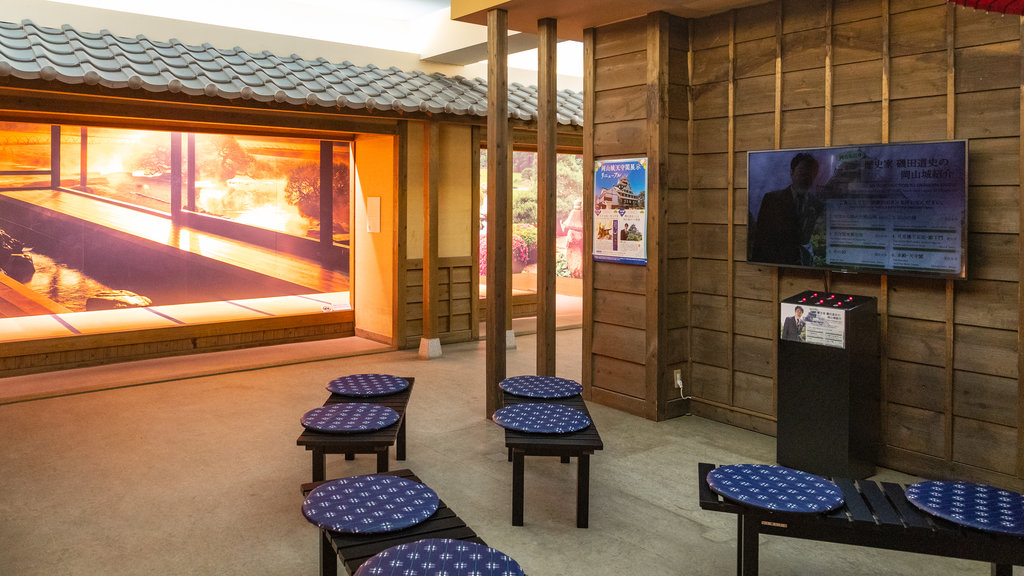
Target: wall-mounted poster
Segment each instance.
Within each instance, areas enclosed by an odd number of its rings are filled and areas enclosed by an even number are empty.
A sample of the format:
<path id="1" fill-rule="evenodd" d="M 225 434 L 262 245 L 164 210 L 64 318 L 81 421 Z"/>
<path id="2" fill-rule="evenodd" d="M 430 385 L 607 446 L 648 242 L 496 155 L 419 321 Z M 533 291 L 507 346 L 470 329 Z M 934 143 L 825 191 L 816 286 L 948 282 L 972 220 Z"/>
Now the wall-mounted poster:
<path id="1" fill-rule="evenodd" d="M 593 260 L 642 265 L 647 264 L 646 238 L 647 230 L 647 157 L 595 161 L 594 197 L 594 231 Z"/>

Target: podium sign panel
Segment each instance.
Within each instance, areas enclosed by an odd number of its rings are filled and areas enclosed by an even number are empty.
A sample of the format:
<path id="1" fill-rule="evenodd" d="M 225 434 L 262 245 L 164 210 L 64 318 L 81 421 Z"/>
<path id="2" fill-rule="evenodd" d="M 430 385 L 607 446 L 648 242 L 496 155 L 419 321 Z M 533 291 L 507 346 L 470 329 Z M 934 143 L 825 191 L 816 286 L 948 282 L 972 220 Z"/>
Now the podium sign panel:
<path id="1" fill-rule="evenodd" d="M 879 441 L 880 406 L 878 324 L 875 299 L 863 296 L 807 291 L 786 299 L 780 305 L 780 337 L 778 350 L 777 461 L 781 465 L 824 476 L 864 477 L 873 473 Z"/>

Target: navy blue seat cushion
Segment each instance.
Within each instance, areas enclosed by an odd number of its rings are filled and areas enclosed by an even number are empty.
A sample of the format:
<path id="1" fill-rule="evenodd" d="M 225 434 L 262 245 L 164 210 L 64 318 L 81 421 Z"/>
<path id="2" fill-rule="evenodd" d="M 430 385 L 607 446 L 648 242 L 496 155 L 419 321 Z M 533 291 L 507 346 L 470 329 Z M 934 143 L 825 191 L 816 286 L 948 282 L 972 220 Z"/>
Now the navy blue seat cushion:
<path id="1" fill-rule="evenodd" d="M 340 377 L 333 380 L 328 384 L 327 389 L 332 393 L 346 396 L 365 397 L 387 395 L 399 392 L 408 387 L 409 383 L 405 379 L 392 375 L 371 373 L 369 374 L 357 374 Z"/>
<path id="2" fill-rule="evenodd" d="M 327 482 L 312 490 L 302 504 L 302 511 L 307 520 L 316 525 L 334 532 L 353 533 L 380 533 L 400 530 L 420 523 L 435 513 L 439 503 L 437 494 L 424 484 L 388 475 L 365 475 L 344 478 Z"/>
<path id="3" fill-rule="evenodd" d="M 400 545 L 384 550 L 363 563 L 354 576 L 400 575 L 405 576 L 434 576 L 438 575 L 457 576 L 522 576 L 524 573 L 516 561 L 497 550 L 480 544 L 458 540 L 446 539 L 425 539 L 414 542 Z"/>
<path id="4" fill-rule="evenodd" d="M 565 398 L 581 394 L 583 389 L 582 385 L 572 380 L 557 377 L 530 375 L 521 375 L 507 378 L 501 381 L 499 385 L 505 391 L 513 395 L 536 398 L 550 399 Z"/>
<path id="5" fill-rule="evenodd" d="M 1014 492 L 986 485 L 967 482 L 935 481 L 925 481 L 908 486 L 905 491 L 908 501 L 928 513 L 957 524 L 991 532 L 1024 535 L 1024 495 Z"/>
<path id="6" fill-rule="evenodd" d="M 708 474 L 707 481 L 710 488 L 727 499 L 749 506 L 776 511 L 807 513 L 819 513 L 831 511 L 843 505 L 844 498 L 840 489 L 832 482 L 819 476 L 777 465 L 738 464 L 718 467 Z"/>
<path id="7" fill-rule="evenodd" d="M 493 421 L 507 429 L 525 432 L 546 433 L 550 434 L 574 432 L 588 427 L 591 423 L 589 417 L 583 412 L 577 409 L 559 404 L 547 403 L 522 403 L 504 407 L 496 411 L 492 416 Z"/>
<path id="8" fill-rule="evenodd" d="M 301 419 L 302 425 L 309 429 L 321 432 L 342 433 L 355 433 L 379 430 L 395 423 L 399 420 L 400 416 L 395 410 L 389 407 L 366 403 L 327 404 L 304 413 Z"/>

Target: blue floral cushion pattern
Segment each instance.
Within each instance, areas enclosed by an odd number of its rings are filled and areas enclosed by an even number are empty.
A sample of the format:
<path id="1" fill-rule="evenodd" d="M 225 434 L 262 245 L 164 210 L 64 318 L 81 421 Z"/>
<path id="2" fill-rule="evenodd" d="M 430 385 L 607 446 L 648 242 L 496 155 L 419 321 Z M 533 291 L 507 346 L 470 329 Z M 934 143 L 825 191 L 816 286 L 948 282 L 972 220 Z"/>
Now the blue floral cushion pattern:
<path id="1" fill-rule="evenodd" d="M 962 525 L 986 531 L 1019 535 L 1024 535 L 1024 495 L 986 485 L 967 482 L 927 481 L 914 484 L 906 488 L 906 497 L 912 504 L 934 516 Z"/>
<path id="2" fill-rule="evenodd" d="M 348 396 L 362 397 L 388 395 L 402 391 L 409 386 L 408 380 L 392 375 L 371 373 L 369 374 L 357 374 L 340 377 L 333 380 L 327 385 L 327 390 L 336 394 Z"/>
<path id="3" fill-rule="evenodd" d="M 582 385 L 572 380 L 556 377 L 528 375 L 505 378 L 499 385 L 505 391 L 513 395 L 536 398 L 551 399 L 571 397 L 582 393 Z"/>
<path id="4" fill-rule="evenodd" d="M 437 494 L 424 484 L 388 475 L 365 475 L 344 478 L 327 482 L 314 489 L 303 502 L 302 511 L 307 520 L 318 526 L 335 532 L 352 533 L 380 533 L 400 530 L 420 523 L 435 513 L 439 503 Z"/>
<path id="5" fill-rule="evenodd" d="M 374 431 L 390 426 L 399 420 L 400 416 L 395 410 L 389 407 L 365 403 L 344 403 L 327 405 L 313 409 L 305 413 L 301 419 L 302 425 L 309 429 L 321 432 L 350 433 Z"/>
<path id="6" fill-rule="evenodd" d="M 379 553 L 362 564 L 354 576 L 435 576 L 439 575 L 452 576 L 522 576 L 524 573 L 516 561 L 497 550 L 477 543 L 448 539 L 424 539 L 416 542 L 395 546 Z"/>
<path id="7" fill-rule="evenodd" d="M 583 412 L 577 409 L 559 404 L 543 403 L 523 403 L 503 407 L 492 414 L 492 420 L 504 428 L 524 432 L 549 433 L 568 433 L 584 429 L 591 424 L 589 417 Z"/>
<path id="8" fill-rule="evenodd" d="M 819 476 L 777 465 L 738 464 L 718 467 L 708 474 L 707 483 L 712 490 L 726 498 L 749 506 L 776 511 L 807 513 L 819 513 L 831 511 L 843 505 L 844 499 L 842 492 L 833 482 Z"/>

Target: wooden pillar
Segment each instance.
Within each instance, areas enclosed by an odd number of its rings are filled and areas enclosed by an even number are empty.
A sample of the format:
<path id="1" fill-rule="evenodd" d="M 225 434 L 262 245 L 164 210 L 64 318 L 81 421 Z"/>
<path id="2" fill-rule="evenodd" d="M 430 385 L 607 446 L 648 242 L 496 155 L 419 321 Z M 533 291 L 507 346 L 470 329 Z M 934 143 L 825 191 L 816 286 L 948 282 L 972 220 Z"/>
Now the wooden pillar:
<path id="1" fill-rule="evenodd" d="M 170 160 L 171 168 L 170 201 L 171 224 L 180 225 L 182 217 L 182 172 L 183 168 L 182 141 L 182 133 L 178 132 L 171 133 L 171 156 Z"/>
<path id="2" fill-rule="evenodd" d="M 188 133 L 186 155 L 188 166 L 186 180 L 187 183 L 186 188 L 185 208 L 192 213 L 196 211 L 196 147 L 196 137 L 194 133 Z"/>
<path id="3" fill-rule="evenodd" d="M 555 376 L 556 286 L 555 262 L 557 206 L 557 156 L 556 147 L 557 115 L 557 23 L 555 19 L 545 18 L 538 21 L 539 46 L 538 53 L 538 121 L 537 148 L 538 178 L 538 204 L 537 333 L 536 370 L 538 375 Z"/>
<path id="4" fill-rule="evenodd" d="M 51 145 L 50 164 L 51 188 L 59 188 L 61 184 L 61 127 L 58 125 L 51 125 Z"/>
<path id="5" fill-rule="evenodd" d="M 333 143 L 329 141 L 321 141 L 320 146 L 319 201 L 320 233 L 320 250 L 323 261 L 327 262 L 333 246 Z"/>
<path id="6" fill-rule="evenodd" d="M 87 172 L 88 162 L 88 128 L 84 126 L 80 128 L 80 186 L 84 189 L 88 184 Z"/>
<path id="7" fill-rule="evenodd" d="M 595 117 L 594 105 L 596 100 L 595 60 L 596 28 L 586 28 L 583 33 L 583 55 L 584 59 L 583 82 L 584 105 L 583 110 L 583 320 L 582 343 L 582 375 L 583 395 L 586 400 L 593 399 L 594 370 L 593 347 L 594 338 L 593 313 L 593 284 L 594 276 L 592 254 L 593 247 L 594 193 L 594 171 L 595 153 L 594 149 Z"/>
<path id="8" fill-rule="evenodd" d="M 419 349 L 419 357 L 425 359 L 436 358 L 442 355 L 437 325 L 438 283 L 438 206 L 440 165 L 439 152 L 440 145 L 439 134 L 439 124 L 435 121 L 428 121 L 424 128 L 423 159 L 424 170 L 423 209 L 424 222 L 423 253 L 423 297 L 422 334 Z"/>
<path id="9" fill-rule="evenodd" d="M 487 129 L 488 167 L 487 287 L 486 384 L 486 414 L 488 418 L 499 406 L 499 383 L 506 377 L 506 322 L 510 293 L 506 287 L 509 279 L 511 232 L 509 210 L 511 180 L 509 175 L 510 135 L 508 119 L 508 77 L 507 65 L 508 45 L 507 41 L 508 17 L 506 10 L 493 9 L 488 12 L 488 106 Z"/>

